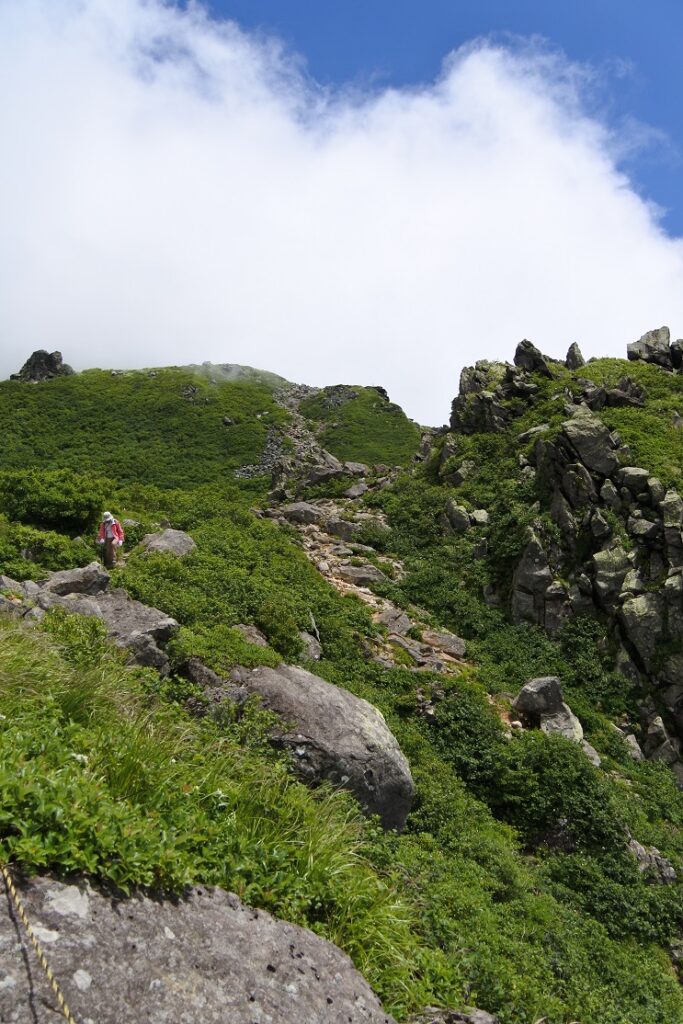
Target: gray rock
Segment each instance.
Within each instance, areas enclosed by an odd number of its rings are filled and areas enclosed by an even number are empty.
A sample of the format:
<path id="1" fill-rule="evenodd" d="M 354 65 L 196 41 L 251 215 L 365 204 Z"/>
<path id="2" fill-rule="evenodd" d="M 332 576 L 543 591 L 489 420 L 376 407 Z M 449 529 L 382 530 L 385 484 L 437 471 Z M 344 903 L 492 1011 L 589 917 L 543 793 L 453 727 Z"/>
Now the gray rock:
<path id="1" fill-rule="evenodd" d="M 484 509 L 476 509 L 471 512 L 470 517 L 471 523 L 475 526 L 486 526 L 489 522 L 490 517 L 488 511 Z"/>
<path id="2" fill-rule="evenodd" d="M 638 761 L 644 760 L 644 754 L 636 738 L 633 734 L 627 734 L 624 738 L 628 751 L 629 755 L 633 760 Z"/>
<path id="3" fill-rule="evenodd" d="M 364 495 L 369 489 L 368 485 L 364 482 L 361 481 L 354 484 L 343 493 L 343 497 L 350 499 L 357 499 Z"/>
<path id="4" fill-rule="evenodd" d="M 303 643 L 305 656 L 312 660 L 317 661 L 322 657 L 323 649 L 321 644 L 317 638 L 306 631 L 300 631 L 299 635 Z"/>
<path id="5" fill-rule="evenodd" d="M 360 524 L 352 522 L 348 520 L 337 517 L 330 517 L 324 524 L 325 531 L 329 534 L 340 538 L 345 541 L 350 542 L 359 533 L 361 528 Z"/>
<path id="6" fill-rule="evenodd" d="M 624 602 L 619 611 L 619 620 L 624 634 L 639 656 L 643 666 L 648 673 L 655 669 L 655 659 L 657 648 L 664 637 L 664 599 L 660 593 L 654 592 L 640 595 Z"/>
<path id="7" fill-rule="evenodd" d="M 536 373 L 549 378 L 552 376 L 545 359 L 540 351 L 529 341 L 525 339 L 518 344 L 514 357 L 514 365 L 530 373 Z"/>
<path id="8" fill-rule="evenodd" d="M 473 460 L 466 459 L 456 468 L 448 472 L 439 472 L 445 482 L 455 487 L 459 487 L 468 479 L 472 476 L 476 469 L 476 465 Z"/>
<path id="9" fill-rule="evenodd" d="M 527 716 L 533 716 L 550 715 L 558 713 L 564 706 L 561 684 L 558 677 L 551 676 L 535 678 L 529 681 L 523 686 L 512 705 L 517 712 Z"/>
<path id="10" fill-rule="evenodd" d="M 627 358 L 633 361 L 640 360 L 658 365 L 668 369 L 674 368 L 670 348 L 670 333 L 668 327 L 662 327 L 646 333 L 637 341 L 627 345 Z"/>
<path id="11" fill-rule="evenodd" d="M 578 509 L 597 501 L 597 491 L 590 473 L 581 463 L 575 463 L 568 466 L 562 474 L 562 489 L 573 509 Z"/>
<path id="12" fill-rule="evenodd" d="M 247 642 L 260 647 L 268 647 L 268 642 L 266 636 L 255 626 L 251 624 L 246 624 L 240 623 L 233 626 L 235 630 L 239 631 Z"/>
<path id="13" fill-rule="evenodd" d="M 575 342 L 570 345 L 566 358 L 565 364 L 568 369 L 573 370 L 579 369 L 585 365 L 585 361 L 578 344 Z"/>
<path id="14" fill-rule="evenodd" d="M 74 375 L 74 370 L 67 364 L 63 363 L 62 354 L 58 351 L 49 353 L 45 350 L 38 350 L 33 352 L 17 374 L 12 374 L 10 379 L 26 382 L 39 382 L 52 379 L 56 377 Z"/>
<path id="15" fill-rule="evenodd" d="M 627 554 L 623 548 L 618 546 L 607 550 L 595 553 L 592 558 L 593 566 L 595 595 L 600 606 L 608 609 L 614 602 L 621 591 L 626 576 L 631 567 Z"/>
<path id="16" fill-rule="evenodd" d="M 321 449 L 316 454 L 317 460 L 313 465 L 306 467 L 304 481 L 308 485 L 314 485 L 344 476 L 345 472 L 343 464 L 328 452 Z"/>
<path id="17" fill-rule="evenodd" d="M 621 511 L 622 503 L 619 493 L 611 480 L 607 479 L 603 484 L 599 493 L 602 500 L 606 505 L 615 511 Z"/>
<path id="18" fill-rule="evenodd" d="M 95 561 L 82 568 L 71 569 L 53 573 L 47 581 L 41 586 L 45 592 L 58 595 L 75 594 L 97 595 L 105 591 L 109 584 L 109 574 L 100 563 Z"/>
<path id="19" fill-rule="evenodd" d="M 635 495 L 642 494 L 647 490 L 650 477 L 649 471 L 640 467 L 627 466 L 619 470 L 614 476 L 615 482 L 621 486 L 625 486 Z"/>
<path id="20" fill-rule="evenodd" d="M 431 647 L 442 651 L 458 659 L 464 658 L 466 654 L 466 642 L 456 635 L 445 631 L 425 630 L 423 629 L 421 634 L 424 643 Z"/>
<path id="21" fill-rule="evenodd" d="M 659 522 L 653 522 L 641 516 L 631 515 L 627 522 L 627 527 L 629 534 L 637 540 L 646 541 L 652 541 L 656 539 L 661 532 L 661 528 Z"/>
<path id="22" fill-rule="evenodd" d="M 513 574 L 511 612 L 513 622 L 531 621 L 542 625 L 544 617 L 544 600 L 546 591 L 553 579 L 545 551 L 537 536 L 532 533 L 529 541 Z"/>
<path id="23" fill-rule="evenodd" d="M 609 431 L 605 425 L 587 409 L 579 406 L 574 416 L 562 424 L 563 436 L 588 470 L 598 473 L 605 477 L 611 477 L 619 467 L 619 461 L 613 450 Z"/>
<path id="24" fill-rule="evenodd" d="M 456 533 L 466 532 L 471 527 L 470 516 L 467 510 L 456 502 L 450 497 L 446 503 L 446 516 L 451 527 Z"/>
<path id="25" fill-rule="evenodd" d="M 669 860 L 662 856 L 659 850 L 655 847 L 645 847 L 631 837 L 627 845 L 629 851 L 635 858 L 638 863 L 638 869 L 643 874 L 647 873 L 656 884 L 673 884 L 677 878 L 677 873 Z"/>
<path id="26" fill-rule="evenodd" d="M 338 578 L 345 582 L 359 586 L 364 587 L 374 583 L 386 581 L 387 577 L 381 570 L 371 564 L 367 564 L 362 566 L 344 565 L 339 565 L 335 571 Z"/>
<path id="27" fill-rule="evenodd" d="M 408 763 L 380 712 L 366 701 L 300 668 L 283 665 L 276 669 L 260 667 L 242 676 L 241 681 L 248 690 L 259 695 L 265 706 L 280 716 L 288 729 L 279 735 L 279 741 L 291 752 L 296 769 L 304 780 L 316 784 L 326 780 L 351 791 L 366 812 L 378 814 L 385 828 L 402 829 L 412 802 L 413 784 Z"/>
<path id="28" fill-rule="evenodd" d="M 584 739 L 581 739 L 581 745 L 582 749 L 588 758 L 595 767 L 600 767 L 601 763 L 601 759 L 598 753 L 593 746 Z"/>
<path id="29" fill-rule="evenodd" d="M 649 477 L 647 481 L 647 488 L 653 505 L 658 506 L 664 499 L 666 495 L 666 489 L 659 479 L 655 477 Z"/>
<path id="30" fill-rule="evenodd" d="M 369 471 L 369 467 L 365 464 L 359 462 L 349 461 L 345 461 L 343 464 L 343 468 L 346 474 L 363 477 L 368 475 Z"/>
<path id="31" fill-rule="evenodd" d="M 414 624 L 410 618 L 401 610 L 392 606 L 388 606 L 375 616 L 375 621 L 386 628 L 388 633 L 392 633 L 403 636 L 407 634 Z"/>
<path id="32" fill-rule="evenodd" d="M 673 365 L 675 369 L 680 369 L 683 364 L 683 339 L 677 339 L 670 344 L 670 353 Z"/>
<path id="33" fill-rule="evenodd" d="M 283 506 L 281 513 L 288 522 L 301 525 L 314 524 L 320 524 L 323 519 L 323 512 L 316 506 L 306 502 L 297 502 Z"/>
<path id="34" fill-rule="evenodd" d="M 569 740 L 576 743 L 581 743 L 583 739 L 583 730 L 579 720 L 573 713 L 567 704 L 563 703 L 560 709 L 552 714 L 541 715 L 540 730 L 549 735 L 560 735 Z"/>
<path id="35" fill-rule="evenodd" d="M 590 529 L 593 537 L 599 540 L 603 540 L 611 535 L 612 531 L 610 525 L 599 510 L 595 510 L 591 516 L 590 521 Z"/>
<path id="36" fill-rule="evenodd" d="M 63 985 L 70 1008 L 79 1021 L 101 1024 L 244 1024 L 271 1021 L 281 1024 L 315 1024 L 343 1022 L 350 1024 L 395 1024 L 347 956 L 333 945 L 309 931 L 244 906 L 237 897 L 220 889 L 192 887 L 182 899 L 152 899 L 138 891 L 123 900 L 98 891 L 82 880 L 68 885 L 40 876 L 18 886 L 30 920 L 40 928 L 52 968 Z M 25 938 L 5 912 L 0 919 L 0 1019 L 11 1024 L 51 1024 L 57 1017 L 54 998 Z"/>
<path id="37" fill-rule="evenodd" d="M 141 542 L 142 551 L 147 555 L 160 553 L 173 555 L 177 557 L 184 557 L 196 550 L 197 544 L 188 534 L 180 530 L 167 528 L 160 532 L 146 535 Z"/>
<path id="38" fill-rule="evenodd" d="M 550 506 L 550 513 L 553 520 L 559 528 L 563 539 L 566 544 L 571 547 L 575 544 L 577 536 L 577 524 L 572 512 L 571 506 L 558 487 L 556 487 L 553 493 Z"/>

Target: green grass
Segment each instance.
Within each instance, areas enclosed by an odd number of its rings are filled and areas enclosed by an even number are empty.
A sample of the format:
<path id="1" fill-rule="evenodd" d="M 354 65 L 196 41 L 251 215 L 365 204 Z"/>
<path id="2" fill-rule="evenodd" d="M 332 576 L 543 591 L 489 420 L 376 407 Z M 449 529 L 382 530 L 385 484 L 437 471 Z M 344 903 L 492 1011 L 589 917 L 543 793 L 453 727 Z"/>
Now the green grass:
<path id="1" fill-rule="evenodd" d="M 406 465 L 416 452 L 419 444 L 420 432 L 418 425 L 408 419 L 400 407 L 384 398 L 373 388 L 345 387 L 328 388 L 301 403 L 300 411 L 319 432 L 320 444 L 339 459 L 363 462 L 370 464 Z"/>
<path id="2" fill-rule="evenodd" d="M 263 383 L 251 380 L 212 384 L 206 377 L 173 368 L 153 372 L 131 371 L 116 377 L 99 369 L 34 385 L 11 381 L 0 382 L 0 431 L 4 440 L 0 454 L 0 469 L 16 469 L 37 466 L 86 471 L 123 483 L 134 481 L 166 487 L 190 486 L 232 475 L 235 468 L 259 461 L 269 427 L 282 422 L 286 415 L 274 402 L 271 390 Z M 225 415 L 235 422 L 229 427 L 222 422 Z"/>

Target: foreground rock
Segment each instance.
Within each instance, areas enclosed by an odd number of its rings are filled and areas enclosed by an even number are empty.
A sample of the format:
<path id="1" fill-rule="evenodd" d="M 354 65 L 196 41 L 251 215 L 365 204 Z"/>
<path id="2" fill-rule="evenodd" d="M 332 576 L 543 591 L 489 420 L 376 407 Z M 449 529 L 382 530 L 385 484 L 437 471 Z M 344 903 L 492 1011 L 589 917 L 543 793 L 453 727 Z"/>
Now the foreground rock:
<path id="1" fill-rule="evenodd" d="M 28 359 L 17 374 L 12 374 L 10 379 L 28 382 L 39 382 L 52 379 L 59 376 L 67 376 L 75 374 L 72 367 L 64 363 L 61 352 L 57 351 L 49 353 L 45 350 L 36 350 Z"/>
<path id="2" fill-rule="evenodd" d="M 250 1024 L 268 1021 L 288 1024 L 395 1024 L 361 975 L 338 948 L 305 929 L 277 920 L 265 912 L 249 909 L 233 895 L 219 889 L 195 888 L 182 900 L 152 900 L 140 895 L 118 901 L 100 894 L 84 882 L 68 886 L 47 878 L 36 878 L 21 887 L 21 897 L 76 1019 L 106 1024 Z M 40 969 L 20 924 L 5 913 L 0 919 L 0 1019 L 8 1024 L 49 1024 L 61 1018 L 54 997 Z"/>
<path id="3" fill-rule="evenodd" d="M 233 679 L 248 691 L 259 695 L 264 705 L 281 717 L 288 728 L 277 736 L 277 741 L 291 752 L 297 772 L 305 781 L 315 784 L 325 781 L 350 790 L 358 800 L 364 810 L 379 816 L 385 828 L 401 829 L 410 810 L 414 789 L 408 762 L 380 712 L 368 702 L 298 667 L 282 665 L 275 669 L 262 667 L 252 670 L 240 669 L 233 672 Z"/>

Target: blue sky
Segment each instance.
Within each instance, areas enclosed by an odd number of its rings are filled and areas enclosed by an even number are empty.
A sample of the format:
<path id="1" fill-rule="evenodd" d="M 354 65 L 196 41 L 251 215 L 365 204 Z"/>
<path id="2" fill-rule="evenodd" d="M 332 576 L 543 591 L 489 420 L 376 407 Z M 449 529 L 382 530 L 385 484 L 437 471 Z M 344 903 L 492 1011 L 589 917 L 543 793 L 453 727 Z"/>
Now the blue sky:
<path id="1" fill-rule="evenodd" d="M 509 33 L 527 37 L 539 35 L 563 51 L 570 60 L 590 63 L 598 75 L 592 100 L 616 131 L 634 118 L 655 131 L 647 146 L 630 156 L 623 165 L 641 195 L 665 209 L 663 224 L 672 234 L 683 235 L 683 76 L 683 2 L 679 0 L 433 0 L 212 0 L 208 7 L 217 16 L 235 19 L 242 27 L 274 33 L 304 58 L 309 74 L 322 83 L 335 85 L 350 81 L 388 85 L 407 85 L 434 80 L 446 53 L 481 35 L 497 40 Z"/>

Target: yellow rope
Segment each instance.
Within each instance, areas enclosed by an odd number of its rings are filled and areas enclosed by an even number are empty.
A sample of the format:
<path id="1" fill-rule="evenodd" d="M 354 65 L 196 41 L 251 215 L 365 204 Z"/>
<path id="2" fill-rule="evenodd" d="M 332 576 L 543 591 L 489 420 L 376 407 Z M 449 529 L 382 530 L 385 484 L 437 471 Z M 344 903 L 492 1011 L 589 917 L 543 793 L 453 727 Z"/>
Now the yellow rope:
<path id="1" fill-rule="evenodd" d="M 9 871 L 5 865 L 0 864 L 0 869 L 6 885 L 7 890 L 11 897 L 19 917 L 31 942 L 37 958 L 40 963 L 47 978 L 63 1015 L 69 1024 L 77 1024 L 67 1004 L 60 987 L 46 958 L 39 941 L 33 931 Z"/>

